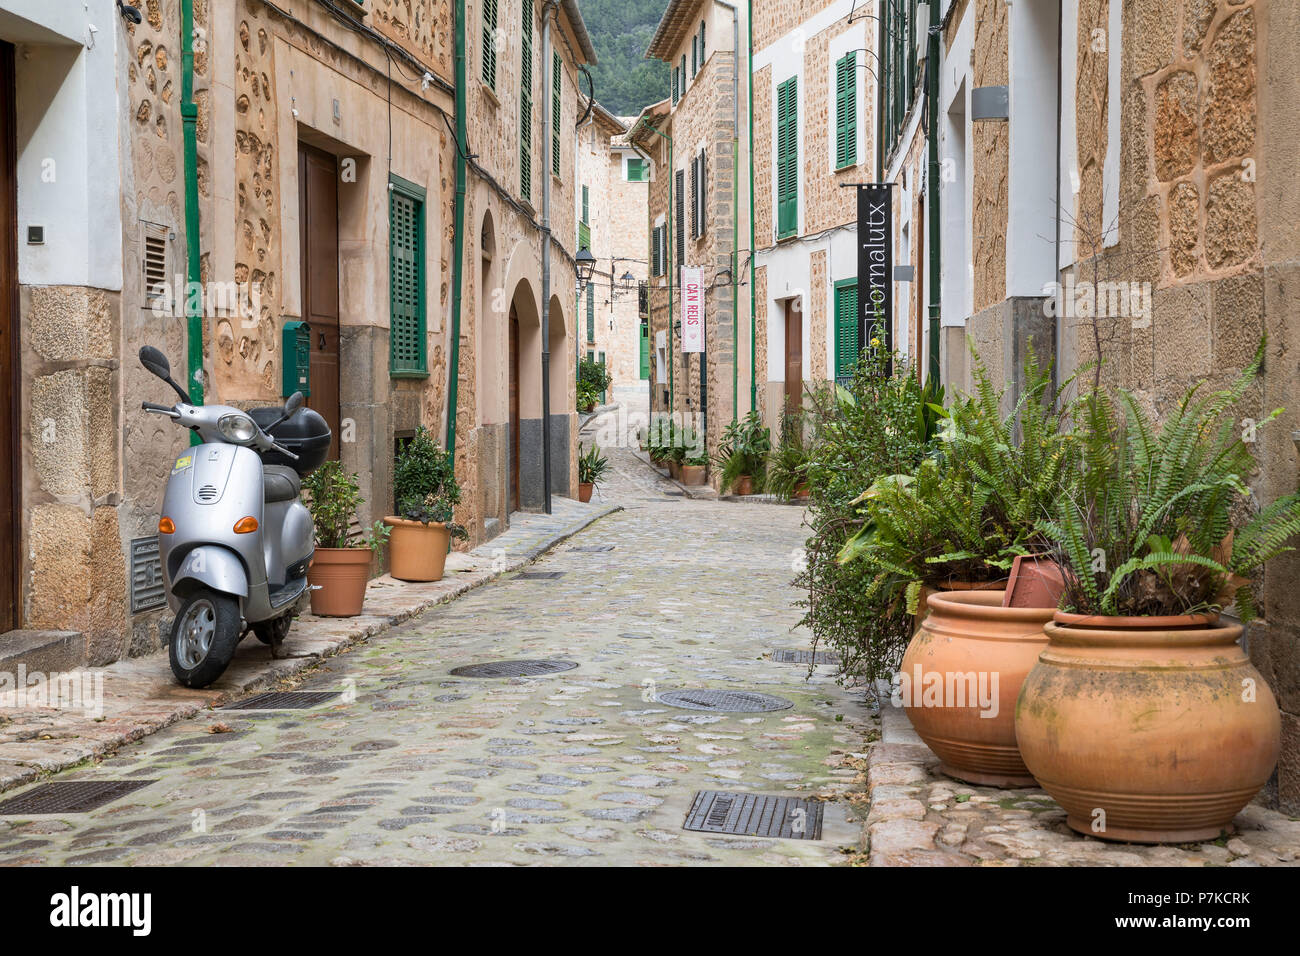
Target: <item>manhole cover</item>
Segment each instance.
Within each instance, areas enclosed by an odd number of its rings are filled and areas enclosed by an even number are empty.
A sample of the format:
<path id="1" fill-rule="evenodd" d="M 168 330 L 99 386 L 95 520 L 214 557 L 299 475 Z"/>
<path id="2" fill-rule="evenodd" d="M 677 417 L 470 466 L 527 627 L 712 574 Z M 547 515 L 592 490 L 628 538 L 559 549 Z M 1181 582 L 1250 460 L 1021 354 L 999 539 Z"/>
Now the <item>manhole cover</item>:
<path id="1" fill-rule="evenodd" d="M 817 840 L 821 838 L 823 811 L 822 802 L 792 797 L 780 797 L 757 794 L 713 791 L 701 791 L 696 793 L 683 825 L 685 830 L 735 835 Z"/>
<path id="2" fill-rule="evenodd" d="M 93 810 L 130 793 L 156 782 L 155 780 L 105 780 L 101 781 L 83 781 L 55 782 L 43 784 L 0 803 L 0 815 L 75 813 Z"/>
<path id="3" fill-rule="evenodd" d="M 479 678 L 495 678 L 545 675 L 574 669 L 578 666 L 576 662 L 554 659 L 541 660 L 509 660 L 462 666 L 449 671 L 455 676 Z"/>
<path id="4" fill-rule="evenodd" d="M 773 651 L 773 661 L 779 663 L 810 664 L 839 664 L 839 656 L 831 652 L 813 651 L 801 649 L 779 649 Z"/>
<path id="5" fill-rule="evenodd" d="M 689 709 L 722 712 L 764 712 L 793 708 L 793 702 L 779 697 L 753 692 L 724 690 L 699 689 L 695 690 L 673 690 L 659 694 L 657 700 L 662 703 Z"/>
<path id="6" fill-rule="evenodd" d="M 614 550 L 615 546 L 610 544 L 600 545 L 576 547 L 569 549 L 574 552 L 594 553 L 601 552 L 606 552 Z"/>
<path id="7" fill-rule="evenodd" d="M 516 580 L 553 580 L 561 577 L 567 572 L 561 571 L 525 571 L 520 573 L 516 576 Z"/>
<path id="8" fill-rule="evenodd" d="M 293 691 L 291 692 L 269 692 L 256 695 L 250 698 L 223 706 L 219 710 L 263 710 L 308 709 L 340 697 L 340 692 L 311 692 Z"/>

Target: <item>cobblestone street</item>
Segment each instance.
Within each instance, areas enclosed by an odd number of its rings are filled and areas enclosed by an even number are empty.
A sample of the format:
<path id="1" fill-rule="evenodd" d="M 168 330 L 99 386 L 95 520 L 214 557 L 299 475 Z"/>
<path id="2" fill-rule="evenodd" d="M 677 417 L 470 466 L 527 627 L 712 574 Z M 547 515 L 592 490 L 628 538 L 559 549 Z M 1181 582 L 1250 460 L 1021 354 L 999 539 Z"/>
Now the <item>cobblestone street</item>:
<path id="1" fill-rule="evenodd" d="M 562 544 L 527 570 L 560 573 L 552 579 L 508 575 L 323 661 L 295 689 L 344 692 L 344 697 L 304 711 L 204 711 L 102 760 L 56 775 L 53 780 L 148 780 L 150 784 L 87 814 L 0 818 L 0 864 L 530 864 L 549 860 L 602 864 L 825 864 L 845 861 L 858 846 L 860 826 L 843 795 L 861 786 L 857 759 L 875 722 L 861 698 L 835 684 L 832 667 L 773 662 L 772 650 L 808 647 L 790 586 L 792 554 L 801 541 L 800 508 L 685 500 L 630 452 L 610 450 L 613 475 L 597 499 L 625 507 Z M 685 831 L 682 824 L 697 790 L 826 797 L 821 839 L 761 839 Z M 710 713 L 656 703 L 655 695 L 676 688 L 710 688 L 776 694 L 793 706 L 768 713 Z M 480 679 L 452 676 L 452 668 L 500 659 L 564 659 L 578 666 L 549 676 Z"/>

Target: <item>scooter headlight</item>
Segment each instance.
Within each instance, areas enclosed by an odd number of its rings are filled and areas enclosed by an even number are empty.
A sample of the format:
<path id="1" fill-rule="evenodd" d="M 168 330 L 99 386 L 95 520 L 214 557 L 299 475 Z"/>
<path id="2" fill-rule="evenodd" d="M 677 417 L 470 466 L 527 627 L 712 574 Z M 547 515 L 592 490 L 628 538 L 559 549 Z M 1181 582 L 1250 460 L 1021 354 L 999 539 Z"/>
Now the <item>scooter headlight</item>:
<path id="1" fill-rule="evenodd" d="M 242 414 L 229 414 L 221 417 L 218 421 L 218 427 L 223 436 L 231 442 L 242 444 L 250 442 L 257 433 L 257 427 L 251 418 Z"/>

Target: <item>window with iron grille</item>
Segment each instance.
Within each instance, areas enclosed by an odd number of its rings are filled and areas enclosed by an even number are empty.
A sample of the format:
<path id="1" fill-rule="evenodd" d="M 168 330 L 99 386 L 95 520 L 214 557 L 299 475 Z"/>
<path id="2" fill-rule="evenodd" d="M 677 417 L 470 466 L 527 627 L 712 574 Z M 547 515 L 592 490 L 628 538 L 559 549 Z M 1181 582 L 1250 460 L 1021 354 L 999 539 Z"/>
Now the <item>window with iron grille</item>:
<path id="1" fill-rule="evenodd" d="M 687 84 L 686 63 L 686 56 L 683 52 L 680 62 L 681 88 L 681 95 L 684 96 Z"/>
<path id="2" fill-rule="evenodd" d="M 595 311 L 594 286 L 589 282 L 586 288 L 586 340 L 589 342 L 595 342 Z"/>
<path id="3" fill-rule="evenodd" d="M 856 51 L 852 51 L 836 62 L 836 168 L 842 168 L 855 165 L 857 161 L 856 150 L 857 128 L 856 73 Z"/>
<path id="4" fill-rule="evenodd" d="M 482 16 L 482 37 L 483 41 L 482 58 L 482 77 L 485 84 L 494 90 L 496 86 L 496 53 L 495 38 L 498 21 L 498 0 L 484 0 Z"/>
<path id="5" fill-rule="evenodd" d="M 531 201 L 531 184 L 532 180 L 531 165 L 532 52 L 533 6 L 532 0 L 522 0 L 522 41 L 520 83 L 520 192 L 523 199 Z"/>
<path id="6" fill-rule="evenodd" d="M 702 236 L 706 233 L 707 209 L 707 174 L 706 151 L 702 147 L 696 159 L 698 169 L 697 206 L 696 218 L 697 222 L 697 235 Z"/>
<path id="7" fill-rule="evenodd" d="M 897 0 L 881 5 L 880 18 L 881 107 L 879 120 L 880 140 L 883 150 L 882 159 L 892 151 L 901 137 L 908 110 L 918 89 L 920 78 L 919 61 L 917 53 L 917 0 Z"/>
<path id="8" fill-rule="evenodd" d="M 698 175 L 698 156 L 691 158 L 690 173 L 690 233 L 692 238 L 696 238 L 700 235 L 698 217 L 699 206 Z"/>
<path id="9" fill-rule="evenodd" d="M 794 235 L 798 227 L 798 171 L 797 140 L 798 134 L 797 77 L 791 77 L 777 87 L 777 176 L 778 238 Z"/>
<path id="10" fill-rule="evenodd" d="M 671 98 L 674 105 L 680 100 L 680 87 L 679 74 L 676 66 L 673 66 L 671 74 Z"/>
<path id="11" fill-rule="evenodd" d="M 390 374 L 395 377 L 423 377 L 427 375 L 424 264 L 425 253 L 424 216 L 425 191 L 419 186 L 394 176 L 391 180 L 390 200 Z"/>

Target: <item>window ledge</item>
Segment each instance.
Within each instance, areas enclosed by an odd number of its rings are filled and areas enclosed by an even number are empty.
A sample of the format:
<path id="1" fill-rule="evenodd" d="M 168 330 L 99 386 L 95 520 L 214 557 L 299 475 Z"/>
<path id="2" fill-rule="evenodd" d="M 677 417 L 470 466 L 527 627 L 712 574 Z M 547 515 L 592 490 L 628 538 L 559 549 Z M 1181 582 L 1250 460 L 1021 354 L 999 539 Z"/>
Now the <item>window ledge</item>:
<path id="1" fill-rule="evenodd" d="M 429 379 L 430 373 L 426 370 L 390 370 L 390 378 L 395 379 Z"/>
<path id="2" fill-rule="evenodd" d="M 478 82 L 481 90 L 484 94 L 486 99 L 494 106 L 500 107 L 500 100 L 495 90 L 483 80 L 480 75 Z"/>

